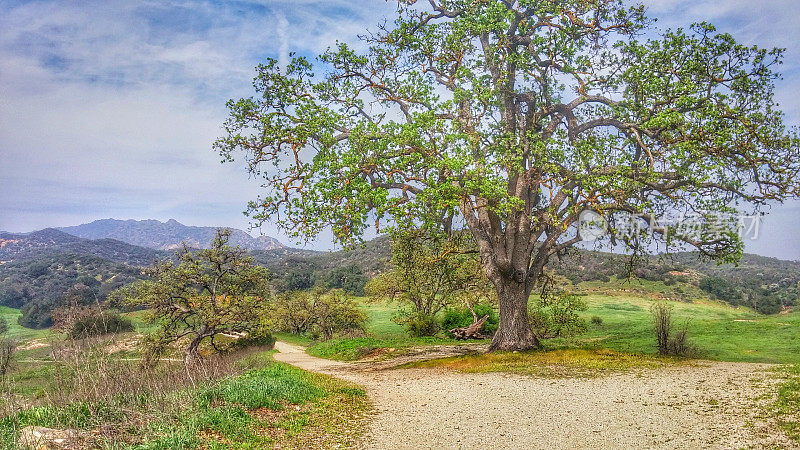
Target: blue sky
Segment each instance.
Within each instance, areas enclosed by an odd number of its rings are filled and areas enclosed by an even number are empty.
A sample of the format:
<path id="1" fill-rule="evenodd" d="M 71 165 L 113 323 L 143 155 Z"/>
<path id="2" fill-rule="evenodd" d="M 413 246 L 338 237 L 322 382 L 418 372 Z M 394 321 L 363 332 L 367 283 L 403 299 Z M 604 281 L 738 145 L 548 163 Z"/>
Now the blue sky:
<path id="1" fill-rule="evenodd" d="M 250 95 L 253 67 L 267 57 L 285 58 L 288 50 L 313 56 L 338 40 L 354 42 L 356 35 L 393 14 L 394 2 L 372 1 L 253 0 L 249 1 L 45 1 L 25 2 L 0 0 L 0 230 L 27 231 L 46 227 L 72 225 L 101 218 L 174 219 L 193 225 L 248 227 L 248 220 L 242 213 L 248 200 L 258 195 L 257 182 L 249 179 L 241 166 L 220 163 L 210 144 L 220 133 L 227 99 Z M 659 18 L 658 27 L 672 27 L 706 19 L 746 43 L 787 48 L 784 76 L 776 91 L 791 124 L 800 124 L 800 2 L 793 0 L 765 0 L 759 3 L 746 0 L 646 0 L 651 16 Z M 800 203 L 776 206 L 762 226 L 758 241 L 747 241 L 748 251 L 795 260 L 800 259 Z M 278 230 L 268 225 L 260 231 L 289 242 Z M 325 235 L 310 247 L 330 248 Z"/>

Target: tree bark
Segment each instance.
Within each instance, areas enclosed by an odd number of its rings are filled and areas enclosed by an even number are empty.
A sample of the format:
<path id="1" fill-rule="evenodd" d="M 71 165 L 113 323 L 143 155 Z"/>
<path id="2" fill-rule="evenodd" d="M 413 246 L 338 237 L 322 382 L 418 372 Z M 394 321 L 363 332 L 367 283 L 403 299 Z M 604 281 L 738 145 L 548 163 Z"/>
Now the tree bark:
<path id="1" fill-rule="evenodd" d="M 499 302 L 499 325 L 489 349 L 490 351 L 501 350 L 507 351 L 524 350 L 539 348 L 541 344 L 529 325 L 527 307 L 528 303 L 529 289 L 526 288 L 525 281 L 519 282 L 517 280 L 504 277 L 499 277 L 493 280 L 497 290 Z"/>
<path id="2" fill-rule="evenodd" d="M 202 341 L 206 336 L 201 334 L 196 336 L 190 343 L 188 347 L 186 348 L 184 356 L 184 363 L 187 367 L 193 365 L 199 361 L 201 357 L 198 351 L 199 346 Z"/>

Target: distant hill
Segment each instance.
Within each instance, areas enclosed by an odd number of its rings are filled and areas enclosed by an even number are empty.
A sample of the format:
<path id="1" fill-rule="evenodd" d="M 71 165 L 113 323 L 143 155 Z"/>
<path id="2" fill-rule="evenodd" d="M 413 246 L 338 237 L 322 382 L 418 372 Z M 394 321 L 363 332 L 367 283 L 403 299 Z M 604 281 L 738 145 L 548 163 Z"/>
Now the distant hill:
<path id="1" fill-rule="evenodd" d="M 32 328 L 40 328 L 52 325 L 51 312 L 71 300 L 86 304 L 105 301 L 110 292 L 143 277 L 141 268 L 91 255 L 65 252 L 49 249 L 28 257 L 0 263 L 0 305 L 21 309 L 23 314 L 19 321 L 21 325 Z"/>
<path id="2" fill-rule="evenodd" d="M 328 251 L 318 251 L 285 247 L 281 249 L 264 251 L 254 251 L 250 252 L 257 263 L 266 267 L 275 275 L 279 277 L 284 276 L 287 272 L 300 269 L 326 272 L 341 267 L 357 265 L 365 275 L 372 277 L 385 271 L 391 257 L 391 243 L 388 236 L 380 236 L 350 250 Z"/>
<path id="3" fill-rule="evenodd" d="M 90 239 L 99 239 L 110 238 L 131 244 L 158 250 L 173 250 L 179 248 L 183 242 L 193 248 L 209 248 L 216 231 L 217 227 L 209 227 L 187 226 L 173 219 L 163 222 L 156 220 L 127 220 L 103 219 L 86 224 L 60 228 L 59 230 L 78 237 Z M 238 246 L 250 250 L 271 250 L 283 248 L 283 244 L 274 238 L 267 236 L 254 237 L 245 231 L 233 228 L 229 245 Z"/>
<path id="4" fill-rule="evenodd" d="M 630 257 L 622 254 L 585 250 L 574 247 L 566 256 L 552 258 L 547 268 L 557 275 L 565 278 L 579 289 L 620 290 L 640 291 L 646 295 L 654 294 L 663 298 L 690 300 L 700 297 L 709 297 L 725 301 L 735 306 L 746 306 L 768 315 L 789 307 L 800 306 L 800 263 L 755 255 L 745 254 L 738 265 L 720 264 L 703 258 L 696 252 L 681 252 L 670 255 L 657 255 L 643 256 L 631 271 L 629 267 Z M 324 280 L 328 274 L 336 269 L 356 265 L 368 278 L 386 270 L 391 256 L 390 241 L 386 235 L 367 242 L 362 246 L 350 251 L 324 252 L 290 249 L 275 251 L 251 252 L 257 262 L 269 268 L 277 282 L 293 273 L 313 273 L 316 280 Z"/>
<path id="5" fill-rule="evenodd" d="M 800 306 L 800 263 L 746 254 L 738 266 L 716 264 L 689 252 L 666 256 L 646 256 L 629 272 L 627 255 L 574 249 L 568 255 L 552 259 L 548 268 L 581 290 L 641 291 L 642 295 L 654 295 L 666 298 L 692 300 L 701 297 L 717 298 L 733 305 L 747 306 L 764 313 L 775 313 L 787 308 Z M 89 296 L 87 301 L 104 300 L 110 291 L 142 277 L 142 268 L 156 260 L 175 257 L 172 251 L 144 247 L 109 238 L 89 239 L 72 235 L 55 228 L 22 234 L 0 232 L 0 304 L 23 309 L 22 324 L 33 327 L 49 326 L 51 311 L 64 303 L 64 299 L 76 293 Z M 255 261 L 271 270 L 276 289 L 286 288 L 288 279 L 299 275 L 307 277 L 309 283 L 326 285 L 339 276 L 349 276 L 358 271 L 369 279 L 390 267 L 391 248 L 388 237 L 380 236 L 350 251 L 317 251 L 280 246 L 276 248 L 249 250 Z M 110 234 L 113 229 L 130 231 L 129 235 L 159 247 L 169 247 L 182 241 L 197 248 L 214 234 L 214 228 L 186 227 L 174 221 L 99 221 L 71 229 L 74 233 L 77 228 L 89 237 L 92 230 L 100 236 Z M 184 233 L 180 239 L 146 235 L 149 225 L 156 229 L 189 230 L 196 234 Z M 247 241 L 258 241 L 241 231 Z"/>
<path id="6" fill-rule="evenodd" d="M 77 237 L 52 228 L 42 230 L 23 234 L 0 233 L 0 261 L 8 261 L 33 258 L 45 254 L 66 253 L 95 256 L 116 263 L 121 263 L 136 266 L 148 266 L 156 259 L 169 257 L 170 253 L 142 247 L 112 239 L 101 239 L 93 240 Z"/>

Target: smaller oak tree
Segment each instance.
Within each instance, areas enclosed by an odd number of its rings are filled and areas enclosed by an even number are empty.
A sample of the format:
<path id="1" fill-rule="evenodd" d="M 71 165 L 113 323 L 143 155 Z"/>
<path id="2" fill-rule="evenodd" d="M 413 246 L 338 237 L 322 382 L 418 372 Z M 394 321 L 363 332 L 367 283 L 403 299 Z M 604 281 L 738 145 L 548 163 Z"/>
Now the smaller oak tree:
<path id="1" fill-rule="evenodd" d="M 447 235 L 414 229 L 392 233 L 392 269 L 372 279 L 366 286 L 367 294 L 376 299 L 399 301 L 410 306 L 411 310 L 398 317 L 398 322 L 412 328 L 425 331 L 414 334 L 435 334 L 437 326 L 419 327 L 420 323 L 434 324 L 436 314 L 448 307 L 464 301 L 470 310 L 477 299 L 492 298 L 493 293 L 477 258 L 477 251 L 474 245 L 464 233 L 454 233 Z"/>
<path id="2" fill-rule="evenodd" d="M 358 307 L 350 293 L 341 289 L 327 290 L 323 288 L 317 288 L 307 291 L 297 291 L 278 294 L 272 304 L 272 316 L 277 329 L 299 335 L 308 333 L 326 340 L 332 339 L 336 333 L 358 332 L 363 331 L 367 318 L 365 314 Z"/>
<path id="3" fill-rule="evenodd" d="M 178 264 L 169 261 L 158 262 L 148 270 L 150 279 L 137 282 L 122 289 L 115 294 L 130 302 L 147 307 L 151 313 L 151 319 L 159 324 L 159 328 L 146 339 L 148 359 L 162 355 L 168 345 L 180 340 L 189 339 L 184 351 L 184 361 L 188 364 L 200 359 L 199 348 L 206 343 L 217 353 L 224 349 L 218 339 L 222 334 L 245 334 L 256 335 L 264 332 L 262 317 L 265 302 L 269 294 L 269 274 L 266 268 L 256 266 L 243 249 L 229 247 L 230 230 L 218 230 L 210 248 L 193 252 L 185 247 L 178 253 Z"/>

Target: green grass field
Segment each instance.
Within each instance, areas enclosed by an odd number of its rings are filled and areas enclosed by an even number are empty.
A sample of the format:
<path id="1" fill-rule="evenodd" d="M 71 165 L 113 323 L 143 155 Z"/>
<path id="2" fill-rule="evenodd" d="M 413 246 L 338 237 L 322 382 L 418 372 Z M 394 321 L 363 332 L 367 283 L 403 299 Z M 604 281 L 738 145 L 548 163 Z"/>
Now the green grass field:
<path id="1" fill-rule="evenodd" d="M 367 336 L 354 338 L 334 339 L 330 341 L 314 343 L 306 351 L 313 356 L 348 361 L 360 359 L 374 354 L 383 350 L 400 350 L 414 346 L 454 344 L 454 340 L 443 336 L 437 337 L 411 337 L 404 331 L 403 327 L 392 320 L 401 306 L 396 303 L 373 302 L 362 297 L 360 307 L 368 316 L 367 329 Z"/>
<path id="2" fill-rule="evenodd" d="M 720 302 L 699 299 L 692 302 L 668 301 L 673 306 L 675 322 L 679 325 L 688 324 L 690 341 L 699 351 L 698 357 L 716 360 L 790 364 L 800 364 L 800 312 L 765 316 L 746 308 L 735 308 Z M 655 301 L 638 294 L 621 293 L 613 295 L 603 294 L 589 294 L 585 298 L 590 308 L 580 314 L 588 320 L 595 315 L 603 319 L 600 325 L 590 323 L 587 332 L 576 337 L 554 339 L 544 342 L 547 349 L 609 349 L 626 353 L 651 354 L 656 352 L 650 308 Z M 362 307 L 368 316 L 367 337 L 335 340 L 313 344 L 308 350 L 311 355 L 340 360 L 354 360 L 388 348 L 402 348 L 411 346 L 454 343 L 448 338 L 411 338 L 405 334 L 400 326 L 390 320 L 397 310 L 398 305 L 362 301 Z"/>
<path id="3" fill-rule="evenodd" d="M 6 336 L 14 339 L 20 342 L 28 341 L 32 339 L 43 338 L 47 337 L 51 334 L 49 330 L 45 329 L 41 330 L 36 330 L 23 327 L 17 323 L 22 314 L 20 310 L 11 308 L 4 306 L 0 306 L 0 317 L 6 318 L 9 328 Z"/>
<path id="4" fill-rule="evenodd" d="M 692 302 L 669 302 L 674 308 L 673 314 L 677 325 L 688 324 L 689 338 L 699 351 L 698 357 L 717 360 L 774 363 L 800 363 L 800 313 L 766 316 L 758 314 L 746 308 L 733 308 L 726 304 L 704 300 Z M 603 321 L 600 325 L 589 324 L 589 332 L 572 339 L 558 340 L 547 344 L 558 347 L 607 348 L 623 352 L 652 353 L 656 351 L 653 334 L 650 309 L 654 301 L 630 296 L 591 295 L 587 297 L 589 309 L 582 315 L 588 319 L 593 316 L 599 316 Z"/>

